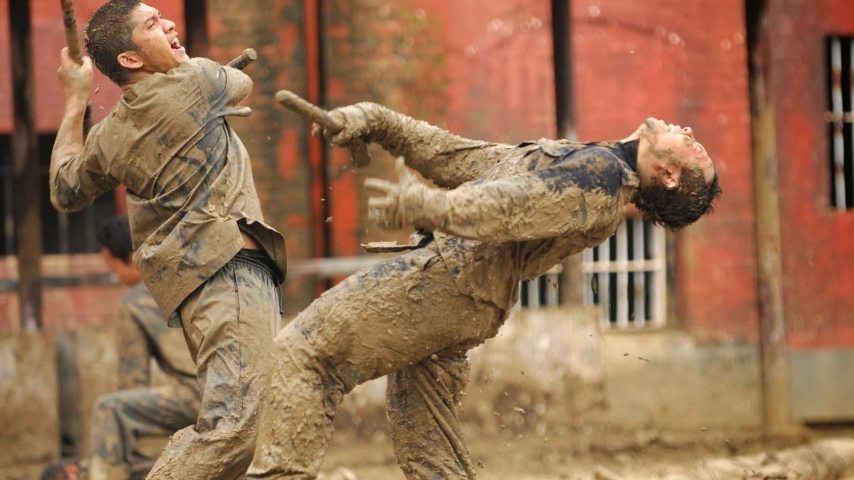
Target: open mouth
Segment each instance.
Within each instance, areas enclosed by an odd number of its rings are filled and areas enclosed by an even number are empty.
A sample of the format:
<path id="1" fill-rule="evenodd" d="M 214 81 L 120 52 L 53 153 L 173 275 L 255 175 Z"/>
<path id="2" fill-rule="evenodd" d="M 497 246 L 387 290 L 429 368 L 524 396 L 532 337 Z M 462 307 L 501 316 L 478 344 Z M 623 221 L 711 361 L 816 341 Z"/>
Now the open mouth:
<path id="1" fill-rule="evenodd" d="M 172 40 L 171 44 L 171 48 L 174 50 L 180 50 L 183 48 L 180 43 L 179 39 L 176 37 Z"/>

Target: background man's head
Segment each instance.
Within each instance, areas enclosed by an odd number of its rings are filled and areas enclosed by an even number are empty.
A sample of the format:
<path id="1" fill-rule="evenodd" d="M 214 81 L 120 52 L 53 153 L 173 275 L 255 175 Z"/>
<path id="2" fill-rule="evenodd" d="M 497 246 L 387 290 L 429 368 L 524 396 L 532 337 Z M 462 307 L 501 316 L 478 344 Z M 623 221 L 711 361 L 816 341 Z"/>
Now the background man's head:
<path id="1" fill-rule="evenodd" d="M 174 22 L 161 17 L 158 10 L 137 0 L 112 0 L 97 9 L 90 19 L 85 31 L 84 40 L 93 62 L 99 70 L 120 86 L 132 83 L 142 76 L 155 73 L 163 73 L 179 65 L 189 58 L 180 43 Z"/>
<path id="2" fill-rule="evenodd" d="M 691 128 L 666 123 L 654 118 L 648 118 L 630 138 L 638 138 L 638 169 L 641 179 L 641 187 L 634 202 L 646 219 L 670 229 L 679 229 L 689 225 L 711 210 L 713 201 L 721 194 L 717 173 L 711 159 L 703 146 L 695 140 Z"/>
<path id="3" fill-rule="evenodd" d="M 117 275 L 121 283 L 128 285 L 134 285 L 141 280 L 141 275 L 132 261 L 132 243 L 129 224 L 127 216 L 115 216 L 103 222 L 96 233 L 97 240 L 102 245 L 101 254 L 111 271 Z"/>
<path id="4" fill-rule="evenodd" d="M 76 462 L 65 460 L 60 460 L 46 466 L 41 473 L 38 480 L 78 480 L 79 468 Z"/>

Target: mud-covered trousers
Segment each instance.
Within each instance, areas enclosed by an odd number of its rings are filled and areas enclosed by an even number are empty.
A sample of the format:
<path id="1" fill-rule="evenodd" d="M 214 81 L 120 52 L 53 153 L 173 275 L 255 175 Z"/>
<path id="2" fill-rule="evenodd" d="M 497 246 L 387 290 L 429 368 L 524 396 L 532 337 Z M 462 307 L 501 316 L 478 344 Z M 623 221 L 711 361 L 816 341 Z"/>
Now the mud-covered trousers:
<path id="1" fill-rule="evenodd" d="M 270 373 L 270 386 L 262 413 L 261 427 L 253 460 L 247 479 L 315 479 L 332 434 L 335 410 L 345 394 L 358 384 L 388 374 L 387 401 L 389 424 L 398 462 L 408 479 L 450 479 L 475 478 L 475 472 L 459 428 L 456 407 L 468 379 L 467 351 L 495 334 L 506 316 L 504 311 L 460 293 L 440 256 L 430 245 L 384 262 L 365 272 L 355 274 L 317 299 L 276 337 L 274 358 Z"/>
<path id="2" fill-rule="evenodd" d="M 192 355 L 197 365 L 201 399 L 199 414 L 195 424 L 174 434 L 148 476 L 148 480 L 235 479 L 242 478 L 251 460 L 258 428 L 258 414 L 267 384 L 266 376 L 272 351 L 272 341 L 280 322 L 277 290 L 270 272 L 238 254 L 182 303 L 180 313 L 185 336 Z"/>
<path id="3" fill-rule="evenodd" d="M 200 402 L 198 390 L 192 383 L 195 379 L 175 380 L 162 385 L 118 391 L 99 397 L 94 406 L 91 427 L 91 456 L 86 480 L 123 480 L 144 478 L 156 460 L 138 448 L 140 439 L 147 436 L 167 436 L 194 423 L 197 417 Z"/>

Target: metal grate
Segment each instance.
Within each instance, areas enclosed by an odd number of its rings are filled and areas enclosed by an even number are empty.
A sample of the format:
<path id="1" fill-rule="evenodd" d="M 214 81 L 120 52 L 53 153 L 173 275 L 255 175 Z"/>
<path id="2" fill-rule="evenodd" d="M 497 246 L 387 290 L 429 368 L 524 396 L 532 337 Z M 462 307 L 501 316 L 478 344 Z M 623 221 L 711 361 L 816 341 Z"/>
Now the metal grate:
<path id="1" fill-rule="evenodd" d="M 846 210 L 854 208 L 854 115 L 852 105 L 854 89 L 854 37 L 830 37 L 827 41 L 827 64 L 829 68 L 828 81 L 828 134 L 830 157 L 830 205 L 837 210 Z"/>
<path id="2" fill-rule="evenodd" d="M 627 218 L 618 228 L 617 232 L 605 242 L 584 252 L 582 267 L 588 287 L 584 289 L 584 304 L 602 306 L 602 327 L 624 329 L 664 326 L 666 314 L 666 243 L 664 230 L 648 223 L 639 218 Z"/>
<path id="3" fill-rule="evenodd" d="M 548 272 L 533 280 L 521 282 L 521 288 L 519 302 L 519 307 L 527 309 L 534 309 L 560 306 L 564 302 L 561 295 L 562 273 L 562 266 L 559 264 L 551 268 Z"/>

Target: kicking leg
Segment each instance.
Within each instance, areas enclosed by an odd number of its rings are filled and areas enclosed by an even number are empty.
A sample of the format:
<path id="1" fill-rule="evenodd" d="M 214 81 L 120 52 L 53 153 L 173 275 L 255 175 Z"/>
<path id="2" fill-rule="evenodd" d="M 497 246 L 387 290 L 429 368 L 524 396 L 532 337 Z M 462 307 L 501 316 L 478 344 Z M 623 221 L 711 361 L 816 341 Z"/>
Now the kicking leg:
<path id="1" fill-rule="evenodd" d="M 398 462 L 407 479 L 475 479 L 475 472 L 461 434 L 456 410 L 469 379 L 469 365 L 466 355 L 466 348 L 441 352 L 416 364 L 393 373 L 388 377 L 387 404 L 389 424 Z"/>
<path id="2" fill-rule="evenodd" d="M 247 479 L 315 479 L 333 431 L 332 426 L 335 409 L 345 394 L 358 384 L 415 364 L 454 345 L 469 344 L 490 335 L 503 318 L 503 313 L 494 307 L 477 302 L 459 292 L 439 255 L 431 249 L 422 249 L 389 260 L 367 271 L 353 275 L 315 301 L 277 336 L 269 387 L 261 418 L 261 426 L 254 458 Z"/>

